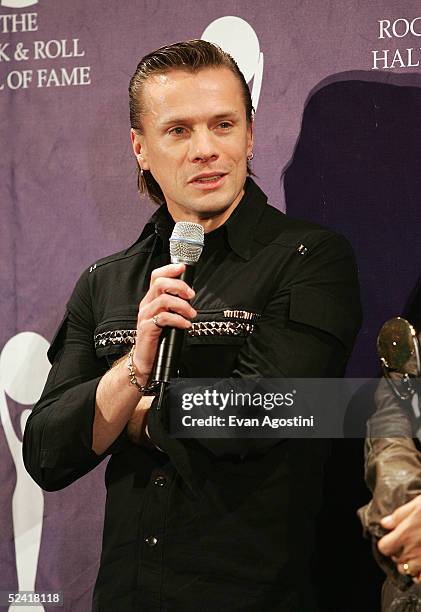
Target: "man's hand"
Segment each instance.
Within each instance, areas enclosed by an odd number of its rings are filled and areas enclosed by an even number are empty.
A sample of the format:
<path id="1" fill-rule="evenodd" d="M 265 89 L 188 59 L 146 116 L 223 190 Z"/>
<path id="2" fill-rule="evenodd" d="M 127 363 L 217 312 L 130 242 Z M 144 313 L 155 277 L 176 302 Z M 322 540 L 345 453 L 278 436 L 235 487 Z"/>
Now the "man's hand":
<path id="1" fill-rule="evenodd" d="M 169 326 L 174 328 L 187 329 L 191 327 L 190 319 L 194 318 L 197 313 L 190 305 L 188 301 L 194 297 L 195 293 L 186 283 L 178 278 L 185 271 L 185 264 L 170 264 L 152 271 L 149 290 L 140 303 L 137 322 L 137 339 L 133 359 L 139 383 L 143 385 L 147 383 L 153 367 L 159 343 L 162 327 Z M 154 316 L 158 324 L 153 321 Z"/>
<path id="2" fill-rule="evenodd" d="M 379 540 L 378 545 L 379 550 L 383 555 L 391 557 L 396 564 L 398 570 L 401 574 L 412 575 L 414 583 L 421 584 L 421 494 L 414 498 L 414 499 L 398 508 L 390 515 L 382 519 L 381 523 L 384 528 L 392 531 Z"/>

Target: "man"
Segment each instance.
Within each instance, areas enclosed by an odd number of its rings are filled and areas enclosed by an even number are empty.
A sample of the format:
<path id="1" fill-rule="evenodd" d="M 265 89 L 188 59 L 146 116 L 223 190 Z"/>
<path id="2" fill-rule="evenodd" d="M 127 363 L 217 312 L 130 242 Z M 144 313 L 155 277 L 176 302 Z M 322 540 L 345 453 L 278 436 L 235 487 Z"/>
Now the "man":
<path id="1" fill-rule="evenodd" d="M 155 51 L 141 60 L 130 83 L 131 139 L 139 167 L 139 186 L 161 205 L 132 247 L 101 261 L 82 275 L 68 304 L 66 316 L 48 352 L 53 365 L 43 396 L 31 415 L 25 435 L 25 463 L 38 484 L 51 491 L 66 486 L 111 454 L 106 476 L 107 498 L 101 565 L 94 593 L 94 610 L 230 610 L 306 612 L 315 609 L 309 574 L 313 518 L 318 506 L 325 444 L 321 441 L 283 440 L 178 440 L 168 435 L 165 414 L 143 391 L 148 384 L 163 326 L 187 329 L 187 338 L 181 358 L 180 375 L 193 378 L 342 376 L 361 320 L 356 268 L 351 248 L 342 237 L 318 226 L 290 219 L 267 204 L 267 198 L 247 174 L 253 146 L 253 120 L 250 93 L 242 74 L 230 56 L 206 41 L 187 41 Z M 206 233 L 204 250 L 198 263 L 193 290 L 178 278 L 184 266 L 169 264 L 168 241 L 174 222 L 181 220 L 201 223 Z M 125 353 L 134 342 L 130 357 Z"/>

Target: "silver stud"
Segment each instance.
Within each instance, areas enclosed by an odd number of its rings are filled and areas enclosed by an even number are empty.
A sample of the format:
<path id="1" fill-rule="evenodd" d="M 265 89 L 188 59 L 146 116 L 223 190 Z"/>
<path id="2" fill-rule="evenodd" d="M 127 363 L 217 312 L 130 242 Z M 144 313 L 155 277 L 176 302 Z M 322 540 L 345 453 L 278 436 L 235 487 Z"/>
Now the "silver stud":
<path id="1" fill-rule="evenodd" d="M 298 248 L 297 249 L 298 254 L 303 255 L 307 254 L 308 250 L 308 249 L 304 244 L 300 244 Z"/>

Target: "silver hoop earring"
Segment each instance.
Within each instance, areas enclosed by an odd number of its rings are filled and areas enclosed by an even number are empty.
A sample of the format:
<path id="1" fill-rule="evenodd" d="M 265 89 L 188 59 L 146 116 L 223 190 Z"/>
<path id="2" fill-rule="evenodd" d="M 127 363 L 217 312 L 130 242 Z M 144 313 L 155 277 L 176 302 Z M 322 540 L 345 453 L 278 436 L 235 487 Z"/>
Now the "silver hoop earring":
<path id="1" fill-rule="evenodd" d="M 247 160 L 250 161 L 252 161 L 254 157 L 254 155 L 252 151 L 251 154 L 247 156 Z"/>

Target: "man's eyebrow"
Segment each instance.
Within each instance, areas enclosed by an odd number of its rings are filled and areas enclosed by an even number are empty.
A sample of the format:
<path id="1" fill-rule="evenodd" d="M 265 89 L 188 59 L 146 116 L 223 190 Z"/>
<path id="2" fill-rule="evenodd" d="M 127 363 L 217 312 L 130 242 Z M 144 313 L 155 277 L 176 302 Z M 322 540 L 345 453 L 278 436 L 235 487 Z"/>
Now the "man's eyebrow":
<path id="1" fill-rule="evenodd" d="M 195 121 L 190 117 L 175 116 L 173 117 L 169 117 L 165 118 L 161 121 L 159 121 L 159 126 L 164 127 L 176 124 L 187 124 Z M 211 116 L 210 119 L 213 120 L 217 120 L 227 118 L 234 118 L 238 117 L 238 111 L 234 110 L 226 110 L 228 111 L 221 112 Z"/>
<path id="2" fill-rule="evenodd" d="M 236 117 L 239 115 L 238 111 L 234 110 L 228 110 L 228 111 L 214 115 L 212 118 L 217 120 L 229 117 Z"/>

